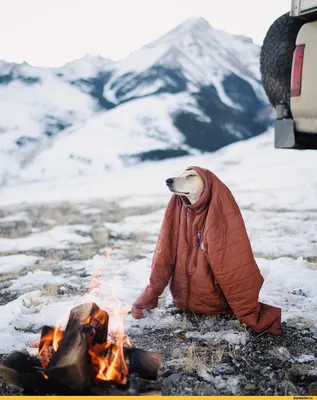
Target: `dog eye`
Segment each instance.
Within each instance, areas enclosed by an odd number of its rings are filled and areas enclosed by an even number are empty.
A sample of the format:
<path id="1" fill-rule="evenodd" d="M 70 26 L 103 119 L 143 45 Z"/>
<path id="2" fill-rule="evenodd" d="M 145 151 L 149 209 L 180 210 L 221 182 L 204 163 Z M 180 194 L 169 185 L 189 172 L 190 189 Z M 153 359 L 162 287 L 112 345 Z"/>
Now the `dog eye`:
<path id="1" fill-rule="evenodd" d="M 194 174 L 186 176 L 189 178 L 190 177 L 195 177 L 197 175 L 192 175 Z"/>

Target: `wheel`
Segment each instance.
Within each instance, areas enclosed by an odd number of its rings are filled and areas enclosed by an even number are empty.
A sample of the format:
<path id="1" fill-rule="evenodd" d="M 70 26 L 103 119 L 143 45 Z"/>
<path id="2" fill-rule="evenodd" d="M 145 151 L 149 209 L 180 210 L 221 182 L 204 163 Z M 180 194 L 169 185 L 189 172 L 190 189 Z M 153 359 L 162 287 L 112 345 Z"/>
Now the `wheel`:
<path id="1" fill-rule="evenodd" d="M 306 21 L 290 17 L 288 12 L 280 17 L 272 24 L 267 33 L 262 46 L 260 56 L 260 69 L 264 88 L 271 104 L 275 107 L 279 104 L 285 104 L 289 105 L 290 101 L 290 92 L 291 76 L 293 53 L 295 48 L 296 38 L 301 27 Z"/>

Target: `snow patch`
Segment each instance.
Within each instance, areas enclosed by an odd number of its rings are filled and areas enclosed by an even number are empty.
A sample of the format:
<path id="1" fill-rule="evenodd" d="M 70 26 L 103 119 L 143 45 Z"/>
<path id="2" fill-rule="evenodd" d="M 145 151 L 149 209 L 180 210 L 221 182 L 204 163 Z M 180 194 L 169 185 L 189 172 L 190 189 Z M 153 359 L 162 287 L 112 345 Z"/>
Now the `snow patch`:
<path id="1" fill-rule="evenodd" d="M 4 256 L 0 257 L 0 274 L 16 273 L 25 268 L 29 267 L 33 265 L 38 261 L 44 259 L 41 257 L 32 256 L 21 254 L 16 254 L 18 255 L 14 255 Z"/>
<path id="2" fill-rule="evenodd" d="M 226 331 L 227 332 L 222 331 L 218 332 L 210 332 L 202 334 L 202 333 L 198 331 L 193 331 L 195 332 L 187 332 L 185 336 L 187 337 L 185 338 L 191 338 L 199 340 L 203 340 L 209 342 L 216 343 L 220 343 L 221 341 L 225 341 L 229 343 L 234 345 L 238 345 L 240 344 L 245 345 L 247 341 L 248 334 L 244 332 Z"/>
<path id="3" fill-rule="evenodd" d="M 67 248 L 69 243 L 73 243 L 84 244 L 92 241 L 91 237 L 83 237 L 73 232 L 80 231 L 87 232 L 87 226 L 77 225 L 70 225 L 68 226 L 58 226 L 48 231 L 34 234 L 27 237 L 14 239 L 8 238 L 0 238 L 0 252 L 25 251 L 35 249 L 63 249 Z M 90 231 L 90 226 L 88 231 Z"/>

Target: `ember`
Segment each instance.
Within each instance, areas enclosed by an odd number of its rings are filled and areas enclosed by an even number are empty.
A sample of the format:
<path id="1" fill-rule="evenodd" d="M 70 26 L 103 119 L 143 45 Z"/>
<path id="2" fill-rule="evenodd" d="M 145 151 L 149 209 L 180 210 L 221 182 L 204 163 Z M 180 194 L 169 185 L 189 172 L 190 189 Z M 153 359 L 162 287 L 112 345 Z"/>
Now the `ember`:
<path id="1" fill-rule="evenodd" d="M 107 312 L 99 308 L 96 304 L 91 302 L 75 307 L 70 313 L 65 331 L 60 330 L 58 325 L 54 327 L 43 326 L 38 352 L 40 365 L 35 365 L 37 361 L 22 353 L 13 353 L 0 368 L 0 378 L 8 383 L 30 390 L 32 376 L 37 386 L 32 388 L 50 394 L 137 394 L 136 378 L 151 380 L 156 380 L 161 361 L 159 354 L 144 351 L 132 347 L 128 339 L 124 334 L 123 324 L 127 309 L 116 315 L 114 320 L 116 329 L 109 336 L 108 332 L 109 316 Z M 23 363 L 23 372 L 28 371 L 27 377 L 21 377 L 20 367 Z"/>

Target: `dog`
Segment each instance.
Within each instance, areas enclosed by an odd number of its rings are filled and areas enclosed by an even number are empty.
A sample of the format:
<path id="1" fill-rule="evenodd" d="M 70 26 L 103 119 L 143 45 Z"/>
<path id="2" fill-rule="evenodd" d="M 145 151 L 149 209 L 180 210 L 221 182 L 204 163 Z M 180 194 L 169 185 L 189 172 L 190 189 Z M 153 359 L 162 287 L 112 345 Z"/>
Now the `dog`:
<path id="1" fill-rule="evenodd" d="M 204 180 L 197 171 L 193 170 L 186 170 L 179 176 L 166 179 L 166 184 L 169 190 L 174 194 L 182 196 L 186 196 L 191 204 L 194 204 L 200 197 L 204 190 L 205 186 Z"/>
<path id="2" fill-rule="evenodd" d="M 259 293 L 264 280 L 255 260 L 241 212 L 229 188 L 211 171 L 202 167 L 190 166 L 179 176 L 166 179 L 166 185 L 173 194 L 167 206 L 156 248 L 153 257 L 149 283 L 135 301 L 131 311 L 132 316 L 138 319 L 146 316 L 145 311 L 158 307 L 158 300 L 168 283 L 176 307 L 187 312 L 208 315 L 235 315 L 240 321 L 259 333 L 266 332 L 276 335 L 281 335 L 281 309 L 276 307 L 259 302 Z"/>

